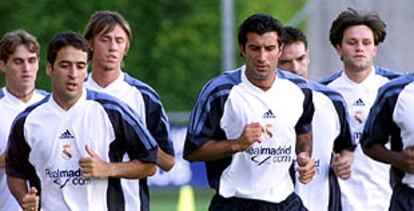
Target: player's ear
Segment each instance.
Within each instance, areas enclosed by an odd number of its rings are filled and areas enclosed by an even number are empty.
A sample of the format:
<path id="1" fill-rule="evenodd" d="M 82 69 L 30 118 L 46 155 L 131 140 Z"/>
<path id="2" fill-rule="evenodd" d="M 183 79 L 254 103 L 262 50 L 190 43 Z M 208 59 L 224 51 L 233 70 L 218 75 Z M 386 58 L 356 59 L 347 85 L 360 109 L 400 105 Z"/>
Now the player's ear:
<path id="1" fill-rule="evenodd" d="M 47 61 L 46 67 L 46 71 L 47 75 L 49 75 L 50 76 L 53 69 L 52 65 L 48 62 Z"/>
<path id="2" fill-rule="evenodd" d="M 0 71 L 1 73 L 5 73 L 5 68 L 4 70 L 5 66 L 5 62 L 2 60 L 0 60 Z"/>
<path id="3" fill-rule="evenodd" d="M 245 46 L 240 44 L 239 45 L 239 52 L 241 57 L 245 58 Z"/>

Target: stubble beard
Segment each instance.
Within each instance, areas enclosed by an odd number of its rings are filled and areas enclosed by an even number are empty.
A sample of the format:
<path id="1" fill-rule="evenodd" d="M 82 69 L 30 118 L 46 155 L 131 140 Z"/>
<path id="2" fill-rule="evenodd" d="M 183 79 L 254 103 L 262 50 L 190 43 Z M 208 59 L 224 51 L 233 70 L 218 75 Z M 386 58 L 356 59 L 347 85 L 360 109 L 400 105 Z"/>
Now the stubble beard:
<path id="1" fill-rule="evenodd" d="M 348 61 L 344 60 L 344 65 L 349 71 L 356 72 L 362 72 L 368 69 L 372 66 L 372 62 L 367 61 L 356 63 L 357 62 Z"/>

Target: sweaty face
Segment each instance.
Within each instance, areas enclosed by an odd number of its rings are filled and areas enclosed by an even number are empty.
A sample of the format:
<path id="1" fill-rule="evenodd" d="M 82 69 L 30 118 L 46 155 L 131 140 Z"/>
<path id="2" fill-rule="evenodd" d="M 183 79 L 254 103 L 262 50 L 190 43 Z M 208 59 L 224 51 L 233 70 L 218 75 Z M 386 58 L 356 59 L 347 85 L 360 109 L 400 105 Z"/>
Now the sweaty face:
<path id="1" fill-rule="evenodd" d="M 364 25 L 356 25 L 348 28 L 344 31 L 343 38 L 341 44 L 336 47 L 338 53 L 341 57 L 343 61 L 345 69 L 351 71 L 355 72 L 359 72 L 370 69 L 373 64 L 373 58 L 377 51 L 377 47 L 374 43 L 374 36 L 372 30 L 368 27 Z"/>
<path id="2" fill-rule="evenodd" d="M 279 59 L 278 66 L 281 69 L 286 70 L 293 73 L 301 76 L 305 78 L 307 78 L 308 72 L 308 66 L 310 61 L 309 54 L 303 42 L 294 42 L 283 47 L 282 53 Z"/>
<path id="3" fill-rule="evenodd" d="M 106 30 L 104 30 L 99 34 L 89 41 L 89 46 L 93 52 L 92 62 L 97 71 L 102 71 L 120 70 L 123 58 L 125 56 L 127 48 L 128 40 L 127 34 L 121 26 L 116 25 L 113 30 L 105 33 Z"/>
<path id="4" fill-rule="evenodd" d="M 55 61 L 53 65 L 49 64 L 47 66 L 47 73 L 51 76 L 52 82 L 52 90 L 53 96 L 55 100 L 58 104 L 64 108 L 68 108 L 76 102 L 82 94 L 82 90 L 83 82 L 86 76 L 87 72 L 87 52 L 85 52 L 72 46 L 67 46 L 59 50 Z"/>
<path id="5" fill-rule="evenodd" d="M 251 80 L 256 81 L 273 80 L 274 75 L 278 60 L 281 52 L 280 47 L 277 41 L 278 40 L 278 36 L 276 32 L 268 32 L 261 35 L 254 33 L 247 33 L 247 41 L 245 46 L 240 46 L 240 51 L 245 59 L 246 67 L 246 74 L 250 81 Z"/>
<path id="6" fill-rule="evenodd" d="M 18 95 L 25 95 L 33 91 L 35 84 L 36 77 L 39 66 L 38 55 L 29 51 L 27 47 L 23 45 L 20 45 L 16 47 L 15 51 L 11 54 L 6 62 L 2 61 L 1 60 L 0 65 L 1 69 L 5 72 L 6 83 L 8 88 L 13 94 Z"/>

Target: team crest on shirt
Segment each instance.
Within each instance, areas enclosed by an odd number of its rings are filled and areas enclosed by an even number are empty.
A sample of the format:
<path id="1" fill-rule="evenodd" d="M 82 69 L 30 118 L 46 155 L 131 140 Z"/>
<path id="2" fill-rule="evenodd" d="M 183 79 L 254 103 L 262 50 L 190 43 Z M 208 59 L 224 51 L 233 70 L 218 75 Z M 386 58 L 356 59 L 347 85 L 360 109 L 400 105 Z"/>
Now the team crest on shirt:
<path id="1" fill-rule="evenodd" d="M 68 159 L 72 158 L 73 154 L 72 148 L 70 144 L 66 143 L 65 142 L 62 146 L 62 157 L 67 160 L 70 160 Z"/>
<path id="2" fill-rule="evenodd" d="M 272 124 L 267 124 L 264 126 L 264 130 L 263 134 L 264 138 L 272 138 L 273 136 L 273 132 L 271 131 L 272 127 Z"/>
<path id="3" fill-rule="evenodd" d="M 74 139 L 74 135 L 69 131 L 71 130 L 67 129 L 64 131 L 63 131 L 59 137 L 59 139 L 64 140 L 65 140 L 61 146 L 61 149 L 60 149 L 62 157 L 67 160 L 71 159 L 73 156 L 73 152 L 72 145 L 69 143 Z"/>
<path id="4" fill-rule="evenodd" d="M 363 115 L 362 111 L 356 111 L 353 116 L 354 120 L 359 124 L 362 124 L 364 119 L 363 120 Z"/>

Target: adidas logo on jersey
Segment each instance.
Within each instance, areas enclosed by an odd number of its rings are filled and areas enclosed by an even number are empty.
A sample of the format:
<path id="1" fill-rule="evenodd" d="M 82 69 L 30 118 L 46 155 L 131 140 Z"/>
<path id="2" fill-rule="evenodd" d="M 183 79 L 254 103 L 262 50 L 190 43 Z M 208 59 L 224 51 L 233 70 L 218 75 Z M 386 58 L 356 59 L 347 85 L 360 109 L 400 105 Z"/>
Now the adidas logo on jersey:
<path id="1" fill-rule="evenodd" d="M 270 108 L 268 111 L 263 114 L 263 118 L 266 119 L 276 118 L 276 117 L 271 110 Z"/>
<path id="2" fill-rule="evenodd" d="M 66 131 L 62 133 L 59 137 L 59 139 L 73 139 L 74 137 L 70 132 L 68 129 Z"/>
<path id="3" fill-rule="evenodd" d="M 365 104 L 360 97 L 359 99 L 354 102 L 353 105 L 354 106 L 365 106 Z"/>

